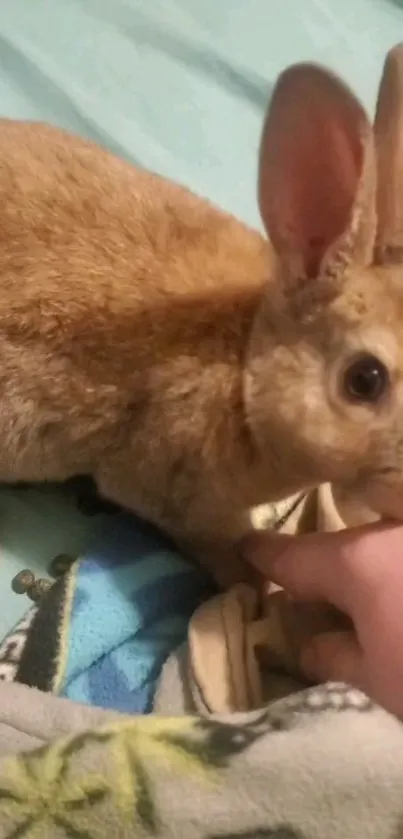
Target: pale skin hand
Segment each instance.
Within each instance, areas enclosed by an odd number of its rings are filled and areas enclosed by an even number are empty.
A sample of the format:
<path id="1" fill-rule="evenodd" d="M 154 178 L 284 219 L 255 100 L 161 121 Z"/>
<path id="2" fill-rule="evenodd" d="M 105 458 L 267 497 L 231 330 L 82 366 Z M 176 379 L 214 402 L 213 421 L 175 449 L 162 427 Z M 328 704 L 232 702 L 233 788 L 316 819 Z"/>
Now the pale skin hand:
<path id="1" fill-rule="evenodd" d="M 280 585 L 294 598 L 301 601 L 329 603 L 344 612 L 351 618 L 355 631 L 330 632 L 315 636 L 306 643 L 302 650 L 301 667 L 309 678 L 319 681 L 343 681 L 359 688 L 392 713 L 403 717 L 403 525 L 378 524 L 332 533 L 317 533 L 294 537 L 257 534 L 244 542 L 244 557 L 270 580 Z"/>

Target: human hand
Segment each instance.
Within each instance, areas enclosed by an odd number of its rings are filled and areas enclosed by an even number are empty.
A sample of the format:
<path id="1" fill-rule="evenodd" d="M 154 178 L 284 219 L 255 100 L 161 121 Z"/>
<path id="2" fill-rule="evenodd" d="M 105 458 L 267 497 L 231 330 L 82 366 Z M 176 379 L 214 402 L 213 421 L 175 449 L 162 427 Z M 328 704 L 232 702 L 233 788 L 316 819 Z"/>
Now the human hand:
<path id="1" fill-rule="evenodd" d="M 302 645 L 301 668 L 309 678 L 319 681 L 342 681 L 357 687 L 392 713 L 403 716 L 403 525 L 380 523 L 337 532 L 307 534 L 294 537 L 257 533 L 248 538 L 244 545 L 244 554 L 247 560 L 269 579 L 284 588 L 294 600 L 330 604 L 349 616 L 355 629 L 320 633 Z"/>

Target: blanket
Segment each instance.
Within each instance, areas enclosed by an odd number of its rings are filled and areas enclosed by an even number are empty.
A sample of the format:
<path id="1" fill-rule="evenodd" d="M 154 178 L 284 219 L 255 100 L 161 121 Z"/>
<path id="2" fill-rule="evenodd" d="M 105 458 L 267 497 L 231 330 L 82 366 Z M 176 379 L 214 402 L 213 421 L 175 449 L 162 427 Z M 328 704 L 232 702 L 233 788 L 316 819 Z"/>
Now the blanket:
<path id="1" fill-rule="evenodd" d="M 182 839 L 357 839 L 399 839 L 403 834 L 403 730 L 401 722 L 379 708 L 360 692 L 339 684 L 308 687 L 297 670 L 283 609 L 260 615 L 254 593 L 245 585 L 219 594 L 206 573 L 190 564 L 161 533 L 135 517 L 117 513 L 105 520 L 93 548 L 59 577 L 1 646 L 0 660 L 0 839 L 34 839 L 42 833 L 51 839 L 105 839 L 131 836 Z M 289 500 L 281 508 L 268 510 L 263 525 L 291 531 L 312 527 L 337 528 L 344 525 L 328 486 L 312 495 Z"/>
<path id="2" fill-rule="evenodd" d="M 228 713 L 256 709 L 273 700 L 307 686 L 298 668 L 299 639 L 314 624 L 327 629 L 336 619 L 333 613 L 307 615 L 278 590 L 262 601 L 251 587 L 241 583 L 227 592 L 218 592 L 208 573 L 182 556 L 172 542 L 154 527 L 131 514 L 118 511 L 103 518 L 94 543 L 82 558 L 77 559 L 42 595 L 0 647 L 0 679 L 14 681 L 90 705 L 132 714 L 163 713 L 172 708 L 172 695 L 183 711 Z M 286 533 L 313 529 L 336 529 L 345 525 L 330 488 L 327 484 L 317 491 L 296 496 L 256 512 L 255 525 Z"/>
<path id="3" fill-rule="evenodd" d="M 157 680 L 167 656 L 186 639 L 189 619 L 198 606 L 216 591 L 208 574 L 182 557 L 168 539 L 155 528 L 135 516 L 117 512 L 104 518 L 96 539 L 84 556 L 76 560 L 66 572 L 60 576 L 5 640 L 0 649 L 0 677 L 5 681 L 16 681 L 87 704 L 129 713 L 147 713 L 151 711 Z"/>
<path id="4" fill-rule="evenodd" d="M 41 835 L 51 839 L 127 839 L 134 836 L 167 839 L 336 839 L 400 839 L 403 832 L 403 729 L 401 723 L 370 703 L 364 696 L 339 684 L 309 689 L 258 711 L 228 716 L 122 716 L 48 695 L 22 685 L 0 685 L 0 839 L 35 839 Z"/>

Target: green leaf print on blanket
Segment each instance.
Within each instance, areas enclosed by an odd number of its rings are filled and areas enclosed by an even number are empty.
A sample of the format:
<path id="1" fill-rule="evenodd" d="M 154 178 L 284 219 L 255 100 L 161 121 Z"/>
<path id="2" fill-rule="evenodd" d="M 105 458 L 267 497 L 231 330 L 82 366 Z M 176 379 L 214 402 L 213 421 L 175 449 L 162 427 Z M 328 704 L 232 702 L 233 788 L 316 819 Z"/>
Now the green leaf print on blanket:
<path id="1" fill-rule="evenodd" d="M 379 709 L 355 700 L 347 703 L 345 694 L 331 685 L 327 699 L 316 690 L 257 712 L 221 718 L 163 717 L 158 716 L 107 718 L 91 717 L 84 732 L 74 723 L 77 733 L 64 736 L 71 715 L 76 718 L 78 708 L 65 706 L 55 738 L 42 722 L 44 746 L 36 748 L 39 728 L 35 728 L 35 711 L 27 705 L 33 750 L 12 757 L 0 756 L 0 839 L 217 839 L 397 839 L 402 835 L 403 737 L 402 723 Z M 8 742 L 10 721 L 20 733 L 21 707 L 16 702 L 15 716 L 6 708 L 3 742 Z M 50 697 L 36 699 L 35 693 L 25 699 L 33 704 L 61 702 Z"/>
<path id="2" fill-rule="evenodd" d="M 82 810 L 93 806 L 102 800 L 108 793 L 108 786 L 103 778 L 94 774 L 74 780 L 68 777 L 68 757 L 61 748 L 44 747 L 9 762 L 7 777 L 8 784 L 0 789 L 0 812 L 9 818 L 14 812 L 17 816 L 17 826 L 7 835 L 12 839 L 38 839 L 45 828 L 52 826 L 64 829 L 67 835 L 71 835 L 78 839 L 87 839 L 90 835 L 81 825 Z"/>
<path id="3" fill-rule="evenodd" d="M 0 824 L 11 824 L 6 839 L 40 839 L 42 835 L 53 836 L 54 831 L 75 839 L 106 839 L 105 822 L 101 815 L 104 810 L 113 809 L 127 829 L 137 827 L 145 837 L 161 835 L 162 819 L 154 787 L 156 775 L 171 777 L 176 774 L 203 784 L 220 784 L 219 770 L 223 770 L 232 757 L 244 751 L 268 729 L 259 719 L 242 726 L 227 725 L 185 717 L 166 719 L 151 717 L 113 723 L 101 729 L 88 731 L 8 760 L 6 772 L 0 790 Z M 93 754 L 91 768 L 85 769 L 85 757 L 89 747 L 102 749 L 104 764 L 106 749 L 109 771 L 95 770 Z"/>

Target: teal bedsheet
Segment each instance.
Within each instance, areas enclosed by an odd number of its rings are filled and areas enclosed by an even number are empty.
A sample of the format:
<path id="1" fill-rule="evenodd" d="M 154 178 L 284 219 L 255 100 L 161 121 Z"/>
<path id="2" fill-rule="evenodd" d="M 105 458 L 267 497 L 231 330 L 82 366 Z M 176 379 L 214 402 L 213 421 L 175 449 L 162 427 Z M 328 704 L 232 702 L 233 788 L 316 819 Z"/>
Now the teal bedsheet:
<path id="1" fill-rule="evenodd" d="M 249 222 L 259 225 L 255 196 L 256 155 L 263 110 L 278 71 L 291 62 L 308 59 L 324 62 L 348 79 L 371 111 L 385 51 L 403 36 L 403 3 L 386 0 L 243 0 L 0 0 L 0 113 L 12 117 L 47 120 L 97 140 L 122 155 L 188 185 Z M 51 557 L 61 551 L 79 552 L 85 545 L 94 522 L 80 516 L 71 505 L 39 493 L 0 492 L 0 638 L 26 609 L 26 599 L 11 593 L 11 578 L 24 566 L 43 574 Z"/>

